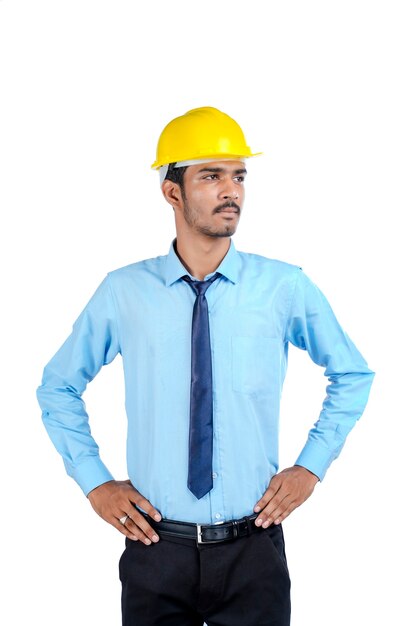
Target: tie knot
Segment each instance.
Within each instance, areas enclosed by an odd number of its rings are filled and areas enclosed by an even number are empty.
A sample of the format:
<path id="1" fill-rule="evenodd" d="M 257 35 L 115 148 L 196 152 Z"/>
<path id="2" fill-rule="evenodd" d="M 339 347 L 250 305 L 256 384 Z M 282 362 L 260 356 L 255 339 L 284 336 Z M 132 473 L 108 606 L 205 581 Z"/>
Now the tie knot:
<path id="1" fill-rule="evenodd" d="M 191 279 L 188 275 L 183 276 L 182 279 L 190 284 L 191 288 L 193 289 L 197 296 L 203 296 L 207 290 L 211 283 L 212 283 L 222 274 L 216 273 L 210 278 L 204 281 L 195 281 Z"/>

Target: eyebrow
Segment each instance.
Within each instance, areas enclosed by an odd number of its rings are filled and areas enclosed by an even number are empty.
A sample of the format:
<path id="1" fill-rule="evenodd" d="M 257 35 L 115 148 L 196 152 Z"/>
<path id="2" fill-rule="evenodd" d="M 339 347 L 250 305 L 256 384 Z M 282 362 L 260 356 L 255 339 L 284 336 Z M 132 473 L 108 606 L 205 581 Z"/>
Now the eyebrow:
<path id="1" fill-rule="evenodd" d="M 199 170 L 198 173 L 208 172 L 215 173 L 220 173 L 226 171 L 225 168 L 217 167 L 204 167 Z M 246 168 L 242 168 L 233 171 L 233 174 L 246 174 L 247 172 Z"/>

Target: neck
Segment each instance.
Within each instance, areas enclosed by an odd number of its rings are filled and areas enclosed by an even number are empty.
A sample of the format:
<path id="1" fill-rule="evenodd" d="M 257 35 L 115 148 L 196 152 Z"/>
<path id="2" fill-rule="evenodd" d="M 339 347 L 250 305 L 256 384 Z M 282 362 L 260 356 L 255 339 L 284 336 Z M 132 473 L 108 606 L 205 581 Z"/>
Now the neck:
<path id="1" fill-rule="evenodd" d="M 205 237 L 204 239 L 183 237 L 177 234 L 175 246 L 176 252 L 182 263 L 189 273 L 199 280 L 203 280 L 206 275 L 212 273 L 216 270 L 227 253 L 230 246 L 230 237 L 221 237 L 213 238 Z"/>

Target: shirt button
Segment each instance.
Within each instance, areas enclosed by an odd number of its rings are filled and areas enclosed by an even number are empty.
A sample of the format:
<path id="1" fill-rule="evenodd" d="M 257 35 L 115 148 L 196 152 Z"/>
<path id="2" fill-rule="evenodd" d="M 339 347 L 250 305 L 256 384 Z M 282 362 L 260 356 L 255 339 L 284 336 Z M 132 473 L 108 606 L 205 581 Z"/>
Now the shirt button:
<path id="1" fill-rule="evenodd" d="M 214 479 L 217 478 L 218 475 L 215 471 L 214 473 L 213 471 L 212 476 Z"/>
<path id="2" fill-rule="evenodd" d="M 216 519 L 220 519 L 222 517 L 220 513 L 216 513 L 215 516 Z"/>

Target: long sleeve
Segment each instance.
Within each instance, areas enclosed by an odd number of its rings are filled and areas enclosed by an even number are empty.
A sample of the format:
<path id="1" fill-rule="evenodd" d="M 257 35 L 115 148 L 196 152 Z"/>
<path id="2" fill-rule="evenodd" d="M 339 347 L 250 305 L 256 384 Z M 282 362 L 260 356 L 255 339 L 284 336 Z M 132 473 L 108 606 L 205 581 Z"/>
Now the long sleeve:
<path id="1" fill-rule="evenodd" d="M 294 292 L 288 323 L 286 339 L 299 348 L 305 350 L 316 364 L 325 368 L 324 373 L 330 383 L 326 389 L 327 394 L 318 420 L 309 432 L 307 442 L 295 463 L 309 469 L 322 480 L 332 461 L 337 458 L 345 442 L 347 436 L 363 412 L 367 402 L 374 374 L 367 366 L 367 363 L 338 322 L 326 298 L 313 282 L 300 269 Z"/>
<path id="2" fill-rule="evenodd" d="M 112 479 L 112 475 L 100 459 L 98 447 L 90 432 L 89 421 L 82 395 L 87 385 L 97 374 L 103 365 L 110 363 L 120 351 L 115 310 L 111 290 L 109 274 L 107 275 L 97 289 L 73 325 L 73 331 L 44 369 L 42 382 L 37 391 L 37 396 L 42 412 L 43 422 L 52 441 L 63 459 L 67 473 L 75 479 L 86 495 L 95 487 Z"/>

